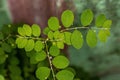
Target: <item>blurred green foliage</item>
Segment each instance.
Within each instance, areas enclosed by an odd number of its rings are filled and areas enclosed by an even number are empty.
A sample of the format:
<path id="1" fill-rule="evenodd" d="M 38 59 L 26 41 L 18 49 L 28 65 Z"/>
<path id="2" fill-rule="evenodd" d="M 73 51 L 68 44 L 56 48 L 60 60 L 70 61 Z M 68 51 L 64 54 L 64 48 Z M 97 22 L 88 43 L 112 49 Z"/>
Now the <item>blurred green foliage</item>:
<path id="1" fill-rule="evenodd" d="M 100 78 L 101 76 L 101 80 L 119 80 L 120 78 L 120 76 L 116 76 L 117 74 L 119 75 L 120 71 L 119 73 L 120 67 L 119 69 L 120 63 L 120 22 L 120 0 L 74 0 L 76 8 L 76 18 L 77 18 L 74 25 L 79 26 L 81 26 L 81 23 L 77 22 L 79 21 L 78 13 L 81 14 L 81 11 L 84 9 L 89 8 L 93 10 L 96 16 L 101 13 L 105 14 L 108 17 L 106 18 L 112 19 L 113 22 L 111 32 L 110 37 L 107 41 L 106 43 L 98 43 L 96 47 L 91 49 L 92 48 L 90 48 L 84 44 L 84 47 L 78 51 L 73 48 L 74 47 L 69 47 L 69 51 L 70 55 L 71 65 L 75 65 L 76 66 L 81 67 L 86 71 L 90 72 L 93 75 L 99 75 Z M 85 30 L 84 33 L 86 33 L 87 34 Z M 115 68 L 116 70 L 116 71 L 114 70 Z M 116 68 L 117 67 L 119 68 Z"/>

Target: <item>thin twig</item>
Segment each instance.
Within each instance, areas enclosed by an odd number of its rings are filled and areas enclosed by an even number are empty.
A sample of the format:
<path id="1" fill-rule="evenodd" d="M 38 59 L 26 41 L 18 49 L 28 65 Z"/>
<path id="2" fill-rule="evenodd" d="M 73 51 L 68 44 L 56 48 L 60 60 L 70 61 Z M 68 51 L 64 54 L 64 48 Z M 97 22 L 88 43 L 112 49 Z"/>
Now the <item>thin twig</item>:
<path id="1" fill-rule="evenodd" d="M 50 66 L 52 72 L 53 80 L 56 80 L 55 75 L 52 64 L 51 57 L 48 50 L 48 46 L 47 43 L 48 39 L 46 39 L 45 42 L 46 51 L 48 59 Z"/>

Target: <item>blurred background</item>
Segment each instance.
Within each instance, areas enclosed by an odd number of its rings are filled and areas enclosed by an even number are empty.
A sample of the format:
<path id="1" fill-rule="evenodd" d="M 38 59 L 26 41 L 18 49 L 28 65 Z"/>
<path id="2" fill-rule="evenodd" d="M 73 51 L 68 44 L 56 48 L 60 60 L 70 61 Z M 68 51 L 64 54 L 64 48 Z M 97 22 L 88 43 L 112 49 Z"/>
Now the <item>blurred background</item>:
<path id="1" fill-rule="evenodd" d="M 79 17 L 82 11 L 88 8 L 92 9 L 93 12 L 95 16 L 96 16 L 101 13 L 104 13 L 107 17 L 107 18 L 112 20 L 113 22 L 111 31 L 111 35 L 106 43 L 98 43 L 96 47 L 94 48 L 89 48 L 84 42 L 84 46 L 79 50 L 74 49 L 73 47 L 69 47 L 68 49 L 69 57 L 71 62 L 71 66 L 75 66 L 77 71 L 79 71 L 77 75 L 81 77 L 81 80 L 94 80 L 87 78 L 90 76 L 95 76 L 99 77 L 99 79 L 95 78 L 93 79 L 96 80 L 120 80 L 120 0 L 0 0 L 0 29 L 4 24 L 17 23 L 26 23 L 31 24 L 36 23 L 38 24 L 43 28 L 47 26 L 47 21 L 50 16 L 56 16 L 60 18 L 60 13 L 66 9 L 69 9 L 73 11 L 74 12 L 76 17 L 75 19 L 74 26 L 80 26 Z"/>

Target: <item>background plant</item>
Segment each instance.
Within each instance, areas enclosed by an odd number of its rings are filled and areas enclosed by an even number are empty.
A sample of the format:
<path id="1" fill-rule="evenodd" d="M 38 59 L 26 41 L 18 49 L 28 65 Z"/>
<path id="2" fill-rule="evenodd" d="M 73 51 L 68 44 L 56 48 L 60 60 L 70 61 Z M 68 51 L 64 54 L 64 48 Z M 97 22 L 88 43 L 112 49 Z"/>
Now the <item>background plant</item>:
<path id="1" fill-rule="evenodd" d="M 42 32 L 40 27 L 36 24 L 34 24 L 31 26 L 27 24 L 20 25 L 22 26 L 17 28 L 16 28 L 11 25 L 5 26 L 1 31 L 0 38 L 1 42 L 1 46 L 0 50 L 1 52 L 0 57 L 2 66 L 1 70 L 2 70 L 1 74 L 5 76 L 5 77 L 9 79 L 10 78 L 13 80 L 21 80 L 23 79 L 21 75 L 23 73 L 24 77 L 28 77 L 30 74 L 31 76 L 30 72 L 35 72 L 37 78 L 41 80 L 47 80 L 45 79 L 54 80 L 73 80 L 75 77 L 75 71 L 70 66 L 69 68 L 69 63 L 70 63 L 68 59 L 61 51 L 61 49 L 64 49 L 64 45 L 72 45 L 74 48 L 79 49 L 83 46 L 85 40 L 89 47 L 95 47 L 99 39 L 102 42 L 106 42 L 106 41 L 110 34 L 110 27 L 112 23 L 112 21 L 107 19 L 104 14 L 102 14 L 98 15 L 95 19 L 95 23 L 92 23 L 94 18 L 94 16 L 93 12 L 89 9 L 88 9 L 84 11 L 83 11 L 80 17 L 80 21 L 82 25 L 81 27 L 76 27 L 72 26 L 74 21 L 74 14 L 69 10 L 64 11 L 61 16 L 61 19 L 62 25 L 60 25 L 60 22 L 57 17 L 51 17 L 48 21 L 48 27 L 45 28 L 43 32 Z M 81 31 L 86 29 L 87 33 L 87 34 L 84 39 L 82 32 Z M 33 80 L 36 78 L 32 76 L 31 80 Z M 31 64 L 35 64 L 33 65 L 29 65 L 29 59 Z M 21 61 L 19 60 L 21 59 L 18 58 L 21 58 L 25 60 Z M 20 68 L 19 65 L 23 65 Z M 95 27 L 91 26 L 95 25 Z M 61 27 L 64 26 L 64 28 Z M 4 69 L 7 68 L 7 70 Z"/>

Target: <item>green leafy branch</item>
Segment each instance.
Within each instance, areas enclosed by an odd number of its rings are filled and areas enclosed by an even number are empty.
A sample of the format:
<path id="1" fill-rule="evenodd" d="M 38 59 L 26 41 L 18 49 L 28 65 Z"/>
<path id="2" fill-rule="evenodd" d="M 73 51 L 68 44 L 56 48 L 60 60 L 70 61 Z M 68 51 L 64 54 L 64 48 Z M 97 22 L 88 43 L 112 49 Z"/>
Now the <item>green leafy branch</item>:
<path id="1" fill-rule="evenodd" d="M 73 80 L 75 76 L 75 74 L 72 69 L 68 69 L 69 67 L 69 61 L 62 53 L 61 55 L 60 49 L 64 49 L 64 45 L 72 45 L 74 48 L 79 49 L 83 46 L 84 41 L 83 36 L 80 30 L 83 29 L 87 29 L 88 31 L 86 37 L 86 41 L 89 47 L 95 47 L 97 44 L 98 40 L 102 41 L 100 42 L 106 42 L 108 37 L 110 36 L 110 27 L 112 23 L 112 21 L 107 19 L 106 18 L 104 14 L 102 14 L 98 15 L 95 19 L 95 27 L 90 27 L 90 25 L 92 22 L 94 17 L 93 13 L 90 9 L 86 9 L 86 10 L 82 12 L 80 17 L 80 21 L 83 27 L 72 27 L 72 26 L 74 22 L 74 15 L 72 11 L 68 10 L 64 11 L 61 16 L 62 27 L 63 25 L 64 27 L 62 30 L 61 27 L 60 22 L 57 17 L 50 17 L 48 21 L 48 27 L 45 28 L 42 33 L 40 26 L 36 24 L 34 24 L 31 26 L 27 24 L 25 24 L 21 27 L 18 27 L 17 32 L 18 32 L 17 37 L 15 41 L 16 46 L 21 49 L 25 49 L 26 53 L 26 54 L 30 59 L 30 63 L 33 64 L 40 64 L 37 69 L 36 72 L 36 77 L 41 80 L 47 80 L 45 79 L 54 80 Z M 6 44 L 2 44 L 2 48 L 3 48 L 7 45 L 8 46 L 7 42 Z M 0 41 L 1 40 L 4 38 L 0 37 Z M 44 34 L 44 37 L 40 36 Z"/>

